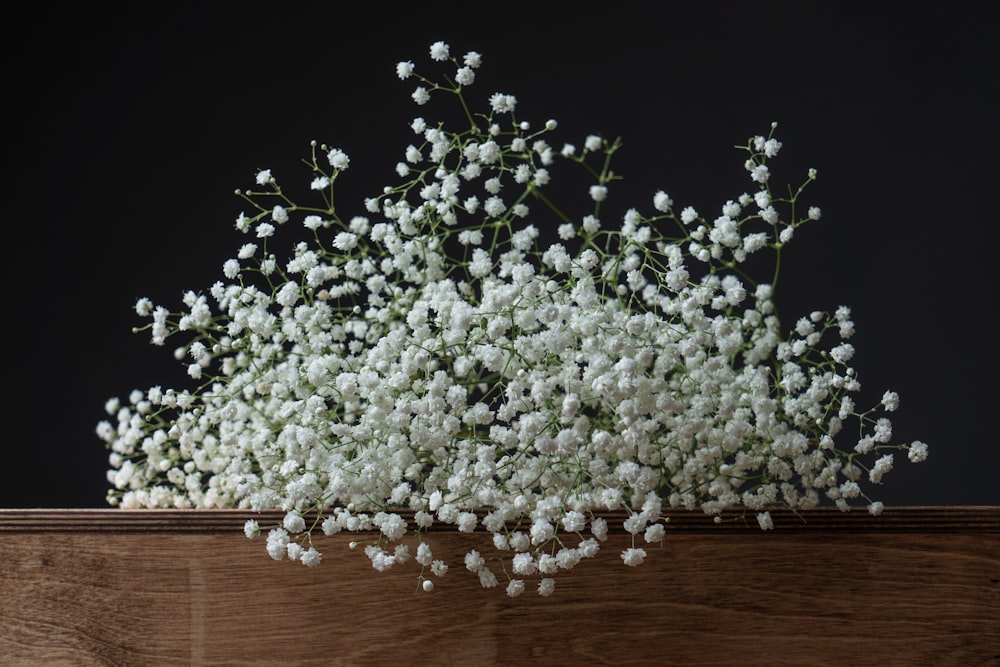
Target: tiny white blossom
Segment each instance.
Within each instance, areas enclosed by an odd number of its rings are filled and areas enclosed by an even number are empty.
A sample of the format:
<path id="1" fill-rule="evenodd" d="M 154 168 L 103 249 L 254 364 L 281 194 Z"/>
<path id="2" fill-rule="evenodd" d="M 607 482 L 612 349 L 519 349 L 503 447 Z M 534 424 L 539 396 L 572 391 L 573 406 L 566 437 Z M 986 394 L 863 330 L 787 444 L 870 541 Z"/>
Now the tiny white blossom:
<path id="1" fill-rule="evenodd" d="M 462 67 L 456 72 L 455 79 L 460 85 L 467 86 L 472 84 L 475 80 L 475 73 L 471 67 Z"/>
<path id="2" fill-rule="evenodd" d="M 659 190 L 654 196 L 654 208 L 659 211 L 664 213 L 669 212 L 673 204 L 673 202 L 666 192 Z"/>
<path id="3" fill-rule="evenodd" d="M 411 96 L 415 103 L 419 105 L 424 105 L 429 101 L 430 97 L 428 90 L 423 86 L 417 86 L 414 90 Z"/>
<path id="4" fill-rule="evenodd" d="M 519 596 L 524 592 L 525 586 L 524 581 L 519 579 L 510 580 L 506 589 L 507 596 L 513 598 Z"/>
<path id="5" fill-rule="evenodd" d="M 396 73 L 399 79 L 404 80 L 408 78 L 413 74 L 415 67 L 411 61 L 402 61 L 396 64 Z"/>
<path id="6" fill-rule="evenodd" d="M 512 95 L 496 93 L 490 97 L 490 104 L 493 111 L 498 114 L 512 113 L 516 106 L 517 102 L 516 98 Z"/>
<path id="7" fill-rule="evenodd" d="M 430 48 L 430 55 L 432 60 L 439 61 L 443 61 L 449 59 L 449 45 L 442 41 L 437 41 L 432 44 Z"/>
<path id="8" fill-rule="evenodd" d="M 625 564 L 632 567 L 635 567 L 643 563 L 647 555 L 644 549 L 638 548 L 628 548 L 621 553 L 621 557 Z"/>
<path id="9" fill-rule="evenodd" d="M 908 457 L 910 461 L 916 463 L 925 461 L 928 454 L 928 445 L 920 441 L 914 441 L 909 445 Z"/>
<path id="10" fill-rule="evenodd" d="M 769 168 L 765 165 L 751 165 L 749 169 L 751 175 L 751 179 L 756 182 L 763 184 L 769 180 L 770 175 Z"/>
<path id="11" fill-rule="evenodd" d="M 356 234 L 349 232 L 339 232 L 333 241 L 333 246 L 342 251 L 348 251 L 356 247 L 357 247 L 358 238 Z"/>
<path id="12" fill-rule="evenodd" d="M 322 560 L 322 554 L 314 547 L 310 547 L 302 552 L 299 557 L 300 562 L 307 567 L 315 567 L 319 565 Z"/>
<path id="13" fill-rule="evenodd" d="M 350 160 L 346 153 L 339 149 L 333 148 L 328 152 L 327 157 L 329 164 L 337 170 L 345 170 L 348 168 Z"/>
<path id="14" fill-rule="evenodd" d="M 652 189 L 644 207 L 626 205 L 612 226 L 597 217 L 618 174 L 610 165 L 619 144 L 585 133 L 581 145 L 548 143 L 559 124 L 513 118 L 518 99 L 506 93 L 466 97 L 481 76 L 479 52 L 453 57 L 446 42 L 434 42 L 428 52 L 438 74 L 417 74 L 413 61 L 398 61 L 395 72 L 416 103 L 456 101 L 460 123 L 412 118 L 383 186 L 351 205 L 337 177 L 351 162 L 342 149 L 311 146 L 300 188 L 280 188 L 268 168 L 252 174 L 253 189 L 235 191 L 247 206 L 235 219 L 236 231 L 262 238 L 236 244 L 211 285 L 183 291 L 173 309 L 139 298 L 133 306 L 153 344 L 170 348 L 190 382 L 186 389 L 155 385 L 105 402 L 95 432 L 108 448 L 109 503 L 124 508 L 240 508 L 283 512 L 279 524 L 263 530 L 253 518 L 242 525 L 248 539 L 262 535 L 267 556 L 316 568 L 323 561 L 313 539 L 349 531 L 369 535 L 349 542 L 379 572 L 408 565 L 428 593 L 453 566 L 468 571 L 463 577 L 516 598 L 530 585 L 543 597 L 555 593 L 555 576 L 597 556 L 610 539 L 607 509 L 632 542 L 618 553 L 633 568 L 668 540 L 664 507 L 702 511 L 718 523 L 730 508 L 755 515 L 761 530 L 775 530 L 769 507 L 805 508 L 826 499 L 843 511 L 862 503 L 877 517 L 885 507 L 868 497 L 903 453 L 912 464 L 927 460 L 928 446 L 919 440 L 899 441 L 888 416 L 900 407 L 895 391 L 863 391 L 854 363 L 854 324 L 849 307 L 805 309 L 798 320 L 779 319 L 775 301 L 778 259 L 798 228 L 820 218 L 820 208 L 798 203 L 804 185 L 772 185 L 783 144 L 768 133 L 749 137 L 740 160 L 756 185 L 716 200 L 714 217 L 675 204 L 665 189 Z M 464 533 L 486 532 L 488 550 L 451 554 L 420 539 L 436 524 Z M 292 217 L 306 228 L 276 234 Z M 326 175 L 315 160 L 326 158 L 333 170 Z"/>

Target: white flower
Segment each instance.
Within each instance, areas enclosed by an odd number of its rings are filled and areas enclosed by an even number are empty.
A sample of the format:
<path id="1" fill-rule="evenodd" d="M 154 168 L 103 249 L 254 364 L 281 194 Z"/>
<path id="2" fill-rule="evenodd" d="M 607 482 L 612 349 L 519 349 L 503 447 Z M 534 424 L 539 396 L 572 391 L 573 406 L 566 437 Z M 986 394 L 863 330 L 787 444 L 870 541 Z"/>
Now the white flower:
<path id="1" fill-rule="evenodd" d="M 484 204 L 484 211 L 491 217 L 496 218 L 501 216 L 507 209 L 502 199 L 497 196 L 490 196 Z"/>
<path id="2" fill-rule="evenodd" d="M 357 247 L 358 238 L 356 234 L 349 232 L 339 232 L 335 238 L 334 237 L 333 246 L 342 251 L 348 251 L 356 247 Z"/>
<path id="3" fill-rule="evenodd" d="M 414 103 L 455 101 L 466 123 L 410 120 L 411 142 L 389 162 L 388 182 L 350 203 L 337 176 L 351 164 L 346 152 L 314 143 L 299 188 L 279 188 L 270 169 L 254 174 L 258 189 L 236 191 L 247 207 L 236 219 L 236 232 L 262 238 L 236 244 L 210 286 L 184 291 L 173 310 L 142 298 L 133 305 L 154 345 L 170 345 L 191 382 L 177 388 L 158 385 L 107 401 L 95 432 L 109 450 L 109 501 L 124 508 L 239 508 L 283 511 L 281 525 L 267 529 L 267 556 L 318 567 L 323 557 L 312 545 L 315 534 L 366 533 L 351 541 L 379 572 L 410 565 L 426 591 L 452 567 L 465 567 L 485 589 L 499 587 L 498 572 L 512 598 L 536 582 L 539 596 L 553 595 L 556 576 L 597 555 L 610 536 L 605 510 L 622 513 L 621 527 L 633 540 L 620 554 L 625 567 L 642 565 L 648 553 L 635 544 L 662 544 L 667 537 L 664 508 L 685 508 L 719 520 L 728 509 L 753 512 L 762 530 L 775 530 L 769 509 L 810 507 L 825 498 L 843 510 L 862 502 L 877 516 L 884 506 L 868 494 L 893 467 L 895 451 L 914 463 L 925 461 L 929 447 L 920 441 L 897 445 L 888 414 L 898 411 L 899 396 L 886 390 L 874 406 L 865 406 L 851 338 L 856 328 L 849 308 L 813 309 L 796 321 L 780 320 L 774 300 L 777 252 L 820 213 L 802 185 L 776 186 L 781 142 L 769 135 L 750 136 L 741 161 L 756 185 L 751 192 L 719 193 L 717 215 L 705 218 L 691 205 L 678 209 L 666 189 L 651 189 L 612 226 L 598 217 L 616 174 L 609 164 L 620 143 L 584 133 L 581 149 L 555 135 L 557 122 L 512 118 L 518 100 L 508 93 L 467 100 L 468 86 L 482 77 L 477 51 L 456 60 L 445 42 L 433 43 L 430 60 L 447 63 L 438 83 L 419 75 L 410 60 L 395 64 L 399 80 L 415 79 Z M 460 533 L 489 532 L 489 550 L 448 557 L 420 539 L 436 522 Z M 276 233 L 294 216 L 305 229 Z M 243 531 L 251 539 L 263 531 L 249 519 Z M 326 175 L 317 161 L 325 157 L 333 171 Z"/>
<path id="4" fill-rule="evenodd" d="M 654 208 L 659 211 L 664 213 L 669 212 L 673 204 L 672 200 L 665 191 L 659 190 L 654 196 Z"/>
<path id="5" fill-rule="evenodd" d="M 443 61 L 449 59 L 449 45 L 442 41 L 437 41 L 430 46 L 430 53 L 431 59 L 435 61 Z"/>
<path id="6" fill-rule="evenodd" d="M 455 79 L 460 85 L 467 86 L 472 84 L 475 80 L 475 73 L 471 67 L 462 67 L 456 72 Z"/>
<path id="7" fill-rule="evenodd" d="M 266 549 L 271 558 L 275 560 L 281 560 L 285 557 L 287 545 L 289 544 L 289 537 L 287 532 L 281 528 L 270 529 L 268 535 Z"/>
<path id="8" fill-rule="evenodd" d="M 152 313 L 153 307 L 152 301 L 149 299 L 144 297 L 137 300 L 134 308 L 136 313 L 141 317 L 147 317 Z"/>
<path id="9" fill-rule="evenodd" d="M 333 148 L 328 152 L 327 157 L 329 164 L 337 170 L 345 170 L 348 168 L 350 160 L 346 153 L 339 149 Z"/>
<path id="10" fill-rule="evenodd" d="M 299 557 L 300 562 L 307 567 L 314 567 L 320 564 L 322 560 L 322 554 L 314 547 L 310 547 L 302 552 Z"/>
<path id="11" fill-rule="evenodd" d="M 493 111 L 498 114 L 504 114 L 513 112 L 516 106 L 517 102 L 516 98 L 512 95 L 496 93 L 490 97 L 490 104 Z"/>
<path id="12" fill-rule="evenodd" d="M 410 61 L 402 61 L 396 64 L 396 73 L 399 79 L 404 80 L 410 77 L 413 73 L 415 68 L 413 63 Z"/>
<path id="13" fill-rule="evenodd" d="M 506 591 L 509 598 L 514 598 L 524 593 L 525 585 L 523 580 L 513 579 L 509 581 Z"/>
<path id="14" fill-rule="evenodd" d="M 429 101 L 430 97 L 428 90 L 423 86 L 417 86 L 414 90 L 411 96 L 415 103 L 419 105 L 424 105 Z"/>
<path id="15" fill-rule="evenodd" d="M 291 533 L 301 533 L 305 528 L 305 520 L 298 511 L 291 511 L 285 514 L 283 522 L 284 529 Z"/>
<path id="16" fill-rule="evenodd" d="M 769 180 L 770 175 L 769 168 L 765 165 L 758 165 L 750 164 L 748 167 L 748 171 L 750 171 L 751 179 L 756 182 L 763 184 Z"/>
<path id="17" fill-rule="evenodd" d="M 485 561 L 477 550 L 473 550 L 465 554 L 464 560 L 466 568 L 472 572 L 478 572 L 485 566 Z"/>
<path id="18" fill-rule="evenodd" d="M 928 454 L 928 446 L 924 443 L 920 441 L 915 441 L 910 444 L 909 448 L 908 457 L 910 461 L 916 463 L 925 461 Z"/>
<path id="19" fill-rule="evenodd" d="M 482 588 L 492 588 L 498 585 L 498 581 L 494 573 L 485 567 L 477 571 Z"/>
<path id="20" fill-rule="evenodd" d="M 870 481 L 874 484 L 880 484 L 884 475 L 892 469 L 894 460 L 892 453 L 880 457 L 870 471 L 869 476 Z"/>
<path id="21" fill-rule="evenodd" d="M 662 541 L 665 536 L 665 528 L 662 524 L 658 523 L 649 526 L 645 529 L 644 540 L 648 543 L 657 543 Z"/>
<path id="22" fill-rule="evenodd" d="M 635 567 L 643 563 L 646 557 L 646 553 L 644 549 L 638 548 L 629 548 L 622 551 L 621 556 L 626 566 Z"/>
<path id="23" fill-rule="evenodd" d="M 537 571 L 537 564 L 530 553 L 517 553 L 512 560 L 512 569 L 514 573 L 525 576 L 529 576 L 533 574 Z"/>

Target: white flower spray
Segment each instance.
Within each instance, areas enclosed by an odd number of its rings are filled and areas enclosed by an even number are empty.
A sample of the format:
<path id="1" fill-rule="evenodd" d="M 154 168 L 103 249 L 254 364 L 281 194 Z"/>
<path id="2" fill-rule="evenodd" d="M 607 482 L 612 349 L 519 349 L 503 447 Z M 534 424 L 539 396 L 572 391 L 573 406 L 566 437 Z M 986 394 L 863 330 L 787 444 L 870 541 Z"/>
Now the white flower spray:
<path id="1" fill-rule="evenodd" d="M 898 407 L 899 396 L 888 390 L 879 406 L 859 412 L 850 309 L 810 313 L 785 332 L 773 304 L 779 258 L 800 225 L 820 218 L 820 208 L 798 202 L 815 169 L 797 189 L 773 189 L 772 161 L 782 148 L 774 133 L 750 138 L 743 150 L 750 191 L 728 199 L 714 215 L 703 216 L 661 190 L 617 220 L 602 220 L 602 207 L 615 196 L 610 162 L 620 143 L 594 135 L 553 148 L 554 119 L 537 128 L 516 118 L 516 97 L 494 92 L 481 113 L 473 113 L 465 95 L 483 60 L 475 51 L 457 60 L 445 42 L 429 48 L 436 67 L 452 68 L 437 84 L 408 61 L 395 66 L 400 80 L 417 82 L 411 97 L 421 107 L 437 96 L 455 96 L 464 115 L 462 131 L 418 116 L 410 124 L 414 137 L 395 168 L 398 179 L 348 217 L 334 203 L 334 185 L 351 161 L 340 148 L 312 144 L 308 182 L 318 204 L 293 202 L 270 169 L 256 173 L 257 189 L 237 192 L 249 208 L 237 217 L 236 229 L 250 237 L 223 266 L 224 281 L 184 296 L 181 313 L 139 299 L 135 309 L 157 346 L 174 338 L 196 388 L 134 390 L 126 403 L 113 398 L 97 431 L 110 449 L 109 503 L 126 508 L 236 508 L 285 510 L 283 524 L 266 528 L 247 521 L 248 538 L 267 532 L 267 554 L 316 567 L 323 558 L 312 542 L 313 532 L 369 531 L 377 536 L 363 549 L 378 571 L 415 559 L 424 591 L 450 570 L 420 541 L 414 555 L 402 538 L 420 534 L 436 520 L 466 533 L 478 529 L 493 533 L 496 554 L 467 553 L 462 567 L 487 589 L 506 579 L 506 594 L 553 594 L 556 575 L 597 554 L 609 528 L 600 512 L 625 510 L 633 545 L 620 555 L 626 566 L 638 566 L 648 557 L 641 545 L 665 539 L 663 507 L 698 509 L 713 517 L 734 508 L 756 513 L 761 529 L 774 529 L 768 508 L 805 508 L 827 499 L 846 511 L 858 499 L 877 515 L 883 508 L 861 485 L 881 483 L 900 449 L 915 463 L 928 456 L 925 443 L 895 444 L 887 414 Z M 555 185 L 574 166 L 590 180 L 578 195 L 590 208 L 578 219 L 563 211 Z M 291 225 L 302 225 L 310 238 L 279 255 L 278 240 Z M 758 281 L 747 274 L 747 259 L 772 252 L 771 274 Z"/>

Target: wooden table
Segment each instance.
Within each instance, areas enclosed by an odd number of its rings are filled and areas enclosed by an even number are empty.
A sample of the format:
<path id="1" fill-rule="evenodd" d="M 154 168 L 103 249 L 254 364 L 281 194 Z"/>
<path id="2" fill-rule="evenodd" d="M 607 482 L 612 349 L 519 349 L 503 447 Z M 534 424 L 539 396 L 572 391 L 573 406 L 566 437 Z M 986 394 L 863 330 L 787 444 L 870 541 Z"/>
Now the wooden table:
<path id="1" fill-rule="evenodd" d="M 636 568 L 624 567 L 619 556 L 631 537 L 619 531 L 610 536 L 599 557 L 558 576 L 554 595 L 543 599 L 532 590 L 510 600 L 500 587 L 484 591 L 461 565 L 462 555 L 478 540 L 484 554 L 493 550 L 486 533 L 459 534 L 452 528 L 432 529 L 425 538 L 453 567 L 430 594 L 418 589 L 416 562 L 377 573 L 362 552 L 346 547 L 356 534 L 319 538 L 325 560 L 316 568 L 269 559 L 262 540 L 248 541 L 241 533 L 245 518 L 279 522 L 281 513 L 258 515 L 240 511 L 0 510 L 0 666 L 103 665 L 455 665 L 851 665 L 1000 665 L 1000 507 L 888 507 L 881 517 L 816 508 L 801 516 L 773 511 L 775 530 L 762 532 L 753 519 L 716 525 L 698 513 L 674 512 L 665 542 L 647 549 L 648 562 Z"/>

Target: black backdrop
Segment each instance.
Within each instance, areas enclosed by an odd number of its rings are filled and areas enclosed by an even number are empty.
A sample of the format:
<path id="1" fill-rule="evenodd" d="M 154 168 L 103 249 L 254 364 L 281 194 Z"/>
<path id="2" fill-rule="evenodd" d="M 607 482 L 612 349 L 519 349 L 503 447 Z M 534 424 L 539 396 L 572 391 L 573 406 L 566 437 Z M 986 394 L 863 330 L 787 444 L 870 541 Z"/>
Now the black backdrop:
<path id="1" fill-rule="evenodd" d="M 896 389 L 903 401 L 893 420 L 897 437 L 931 444 L 931 458 L 917 466 L 899 459 L 880 496 L 888 504 L 997 504 L 1000 458 L 992 424 L 997 374 L 993 261 L 997 203 L 997 62 L 987 22 L 972 3 L 620 2 L 611 7 L 559 12 L 532 5 L 475 9 L 352 9 L 235 4 L 232 10 L 135 5 L 117 11 L 79 7 L 7 20 L 7 203 L 5 252 L 7 383 L 0 507 L 103 507 L 107 453 L 93 431 L 107 398 L 156 384 L 176 387 L 185 377 L 168 351 L 131 332 L 137 296 L 175 307 L 183 290 L 205 288 L 221 276 L 221 265 L 240 241 L 231 224 L 243 205 L 231 192 L 250 185 L 260 167 L 306 178 L 299 165 L 313 139 L 343 148 L 353 160 L 339 190 L 341 202 L 365 196 L 390 181 L 417 111 L 393 69 L 399 59 L 428 64 L 427 47 L 438 39 L 485 56 L 472 97 L 500 91 L 517 95 L 519 116 L 540 122 L 557 117 L 568 141 L 593 131 L 625 139 L 615 169 L 627 177 L 612 193 L 621 206 L 645 206 L 660 187 L 707 214 L 747 186 L 735 146 L 777 121 L 784 149 L 777 163 L 793 181 L 811 165 L 820 171 L 809 200 L 823 206 L 824 220 L 803 229 L 786 256 L 781 304 L 786 326 L 811 309 L 851 305 L 858 328 L 856 365 L 867 393 Z"/>

